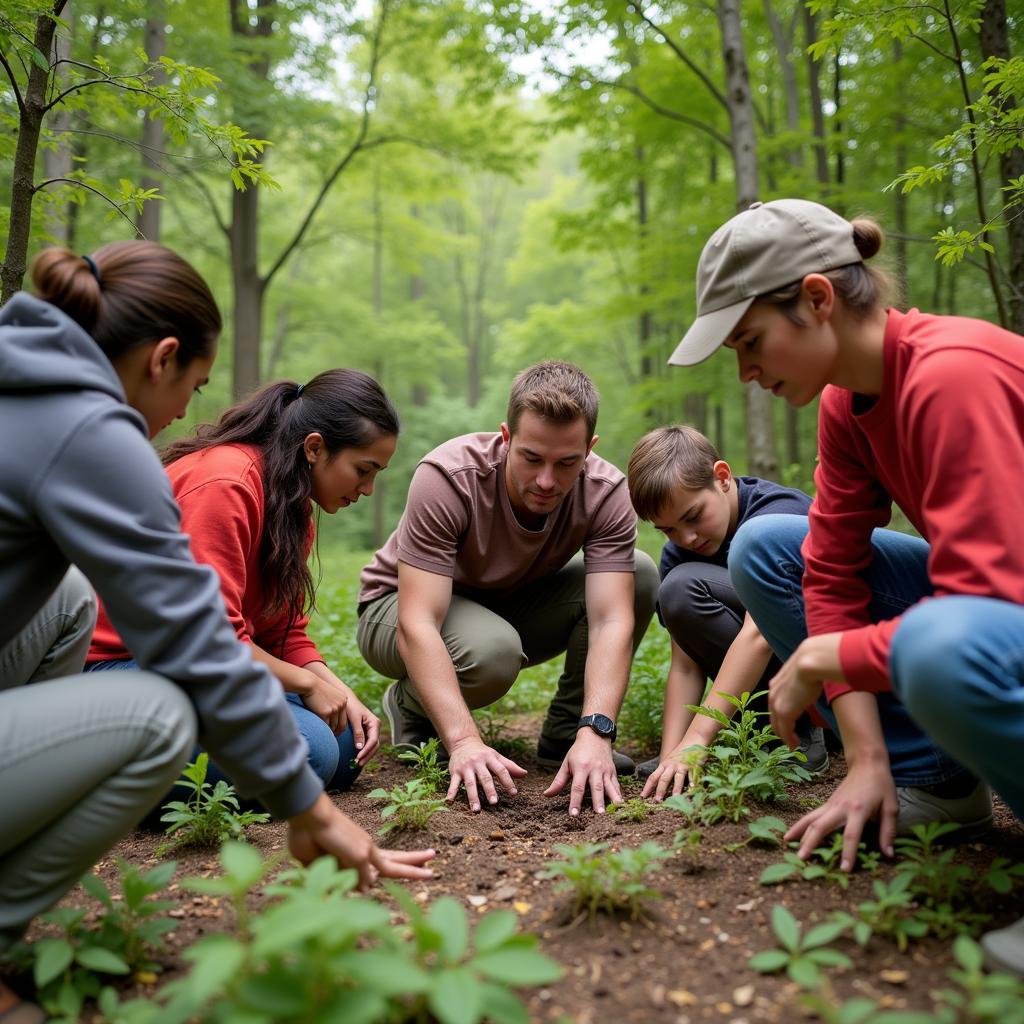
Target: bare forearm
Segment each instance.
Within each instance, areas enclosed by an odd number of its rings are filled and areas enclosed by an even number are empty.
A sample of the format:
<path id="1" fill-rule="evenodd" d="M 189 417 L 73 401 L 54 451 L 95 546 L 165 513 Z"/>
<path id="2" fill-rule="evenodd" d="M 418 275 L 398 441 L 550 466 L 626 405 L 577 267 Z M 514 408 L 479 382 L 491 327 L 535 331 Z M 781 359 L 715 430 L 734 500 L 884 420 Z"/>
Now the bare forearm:
<path id="1" fill-rule="evenodd" d="M 699 668 L 692 662 L 685 666 L 677 664 L 674 658 L 666 680 L 661 751 L 661 759 L 665 758 L 678 747 L 687 733 L 692 727 L 695 715 L 690 706 L 699 704 L 703 695 L 705 679 Z"/>
<path id="2" fill-rule="evenodd" d="M 407 627 L 398 626 L 398 649 L 419 700 L 446 747 L 450 750 L 457 743 L 467 738 L 479 738 L 479 733 L 471 714 L 461 694 L 455 669 L 441 635 L 430 622 Z"/>
<path id="3" fill-rule="evenodd" d="M 615 619 L 604 623 L 591 625 L 586 665 L 583 715 L 599 713 L 615 718 L 619 712 L 627 688 L 632 657 L 632 622 Z"/>
<path id="4" fill-rule="evenodd" d="M 286 692 L 294 693 L 304 696 L 310 693 L 313 682 L 310 678 L 310 667 L 297 666 L 277 658 L 253 642 L 251 646 L 253 660 L 266 666 L 279 681 Z"/>
<path id="5" fill-rule="evenodd" d="M 831 705 L 839 726 L 847 762 L 852 766 L 855 762 L 870 760 L 888 762 L 888 753 L 881 726 L 876 696 L 872 693 L 860 691 L 851 691 L 836 698 Z"/>

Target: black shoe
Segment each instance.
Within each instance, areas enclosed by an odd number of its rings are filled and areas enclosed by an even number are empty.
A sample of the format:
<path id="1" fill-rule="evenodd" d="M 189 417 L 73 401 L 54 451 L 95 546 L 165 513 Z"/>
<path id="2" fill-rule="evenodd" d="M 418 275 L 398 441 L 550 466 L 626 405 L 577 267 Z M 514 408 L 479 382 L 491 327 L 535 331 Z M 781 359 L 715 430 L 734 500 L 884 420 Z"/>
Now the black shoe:
<path id="1" fill-rule="evenodd" d="M 556 771 L 560 768 L 572 744 L 554 743 L 541 737 L 538 741 L 537 750 L 537 762 L 541 767 L 549 770 Z M 613 749 L 612 758 L 618 776 L 632 776 L 636 770 L 635 762 L 627 756 Z"/>
<path id="2" fill-rule="evenodd" d="M 641 780 L 645 780 L 650 777 L 662 762 L 659 757 L 655 757 L 640 763 L 636 765 L 636 775 Z"/>
<path id="3" fill-rule="evenodd" d="M 803 767 L 814 776 L 825 771 L 829 764 L 829 755 L 825 740 L 823 728 L 813 725 L 805 730 L 798 730 L 798 750 L 806 756 L 807 760 Z"/>
<path id="4" fill-rule="evenodd" d="M 399 697 L 399 685 L 396 681 L 388 687 L 382 698 L 382 710 L 389 723 L 391 734 L 392 746 L 397 753 L 408 751 L 417 751 L 421 745 L 436 737 L 436 732 L 430 720 L 420 715 L 412 713 L 401 707 Z M 438 752 L 438 761 L 447 761 L 448 756 L 442 745 Z"/>

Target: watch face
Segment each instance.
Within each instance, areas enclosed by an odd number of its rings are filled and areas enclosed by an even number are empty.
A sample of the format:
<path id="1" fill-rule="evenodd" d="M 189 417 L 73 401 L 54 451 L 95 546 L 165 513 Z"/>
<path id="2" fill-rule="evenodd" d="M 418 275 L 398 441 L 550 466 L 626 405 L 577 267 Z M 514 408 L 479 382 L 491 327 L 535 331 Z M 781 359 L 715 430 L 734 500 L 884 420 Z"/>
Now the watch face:
<path id="1" fill-rule="evenodd" d="M 615 725 L 613 721 L 605 715 L 599 714 L 592 715 L 592 728 L 601 735 L 611 735 L 615 730 Z"/>

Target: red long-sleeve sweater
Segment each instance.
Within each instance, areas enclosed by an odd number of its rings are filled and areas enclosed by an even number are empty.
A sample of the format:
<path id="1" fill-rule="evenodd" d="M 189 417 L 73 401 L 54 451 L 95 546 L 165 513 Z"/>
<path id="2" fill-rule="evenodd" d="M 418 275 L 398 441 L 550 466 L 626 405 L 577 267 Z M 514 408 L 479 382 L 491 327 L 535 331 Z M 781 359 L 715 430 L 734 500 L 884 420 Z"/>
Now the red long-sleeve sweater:
<path id="1" fill-rule="evenodd" d="M 819 465 L 816 474 L 817 496 L 809 514 L 811 528 L 803 549 L 806 566 L 803 582 L 809 634 L 843 631 L 839 657 L 848 684 L 825 684 L 829 699 L 851 690 L 889 690 L 889 649 L 899 618 L 869 626 L 870 592 L 862 576 L 871 561 L 870 531 L 888 523 L 894 501 L 931 546 L 927 570 L 936 595 L 985 595 L 1024 605 L 1024 338 L 983 321 L 890 310 L 884 343 L 884 381 L 881 395 L 867 411 L 856 413 L 853 393 L 830 385 L 822 394 L 819 416 Z"/>
<path id="2" fill-rule="evenodd" d="M 166 468 L 181 512 L 181 530 L 188 535 L 195 560 L 213 566 L 221 579 L 221 591 L 230 620 L 242 642 L 254 643 L 281 660 L 300 666 L 323 659 L 306 631 L 308 616 L 299 616 L 290 622 L 287 615 L 267 616 L 260 572 L 259 551 L 264 525 L 264 495 L 262 461 L 257 448 L 246 445 L 220 445 L 183 457 Z M 101 606 L 87 661 L 119 660 L 131 656 Z M 310 545 L 314 532 L 310 523 Z"/>

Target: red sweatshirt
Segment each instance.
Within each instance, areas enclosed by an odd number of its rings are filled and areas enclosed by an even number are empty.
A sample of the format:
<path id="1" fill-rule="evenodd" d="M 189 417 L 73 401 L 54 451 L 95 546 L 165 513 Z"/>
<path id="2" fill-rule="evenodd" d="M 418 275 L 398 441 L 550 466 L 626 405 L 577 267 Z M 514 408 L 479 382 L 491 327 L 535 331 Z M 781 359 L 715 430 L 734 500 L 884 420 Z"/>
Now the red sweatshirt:
<path id="1" fill-rule="evenodd" d="M 819 466 L 816 473 L 817 496 L 809 514 L 811 528 L 803 549 L 806 566 L 803 582 L 809 634 L 844 631 L 839 654 L 847 684 L 825 684 L 829 699 L 851 690 L 890 690 L 888 652 L 899 618 L 869 626 L 870 592 L 862 576 L 871 561 L 870 531 L 888 523 L 894 501 L 931 546 L 927 570 L 936 595 L 986 595 L 1024 605 L 1024 338 L 979 320 L 928 315 L 912 310 L 905 314 L 890 310 L 884 341 L 884 381 L 881 395 L 867 411 L 854 414 L 852 392 L 829 385 L 822 394 L 819 416 Z"/>
<path id="2" fill-rule="evenodd" d="M 256 644 L 281 660 L 300 666 L 323 659 L 306 632 L 309 617 L 302 615 L 289 624 L 287 615 L 266 616 L 260 570 L 259 553 L 264 524 L 264 494 L 261 457 L 256 447 L 245 445 L 221 445 L 185 456 L 167 467 L 175 497 L 181 509 L 181 530 L 189 535 L 192 552 L 197 562 L 211 565 L 219 575 L 228 616 L 240 640 Z M 91 662 L 131 657 L 101 606 L 87 661 Z M 310 542 L 314 532 L 310 521 Z"/>

